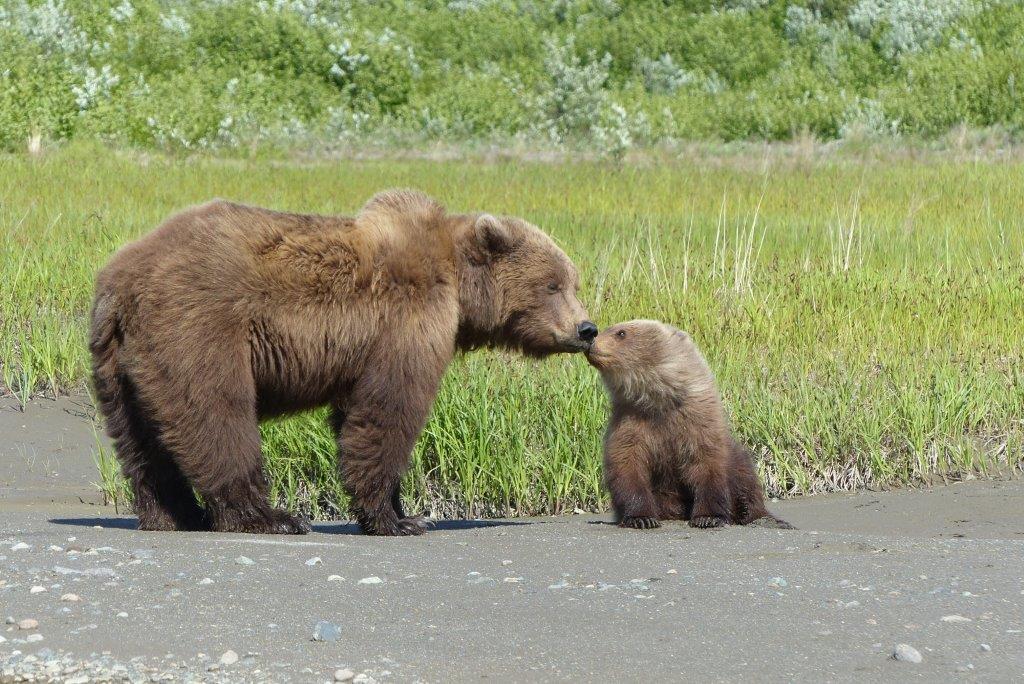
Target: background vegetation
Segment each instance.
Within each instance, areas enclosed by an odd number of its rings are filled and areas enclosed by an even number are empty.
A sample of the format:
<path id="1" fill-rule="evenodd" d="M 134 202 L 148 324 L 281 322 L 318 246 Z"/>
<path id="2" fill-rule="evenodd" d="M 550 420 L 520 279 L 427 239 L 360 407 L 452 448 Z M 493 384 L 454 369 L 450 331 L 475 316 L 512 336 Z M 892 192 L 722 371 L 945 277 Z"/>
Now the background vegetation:
<path id="1" fill-rule="evenodd" d="M 229 150 L 233 155 L 257 150 L 306 148 L 319 152 L 354 143 L 393 146 L 425 141 L 520 141 L 528 145 L 587 147 L 617 155 L 630 147 L 679 140 L 786 139 L 805 132 L 821 140 L 866 135 L 938 136 L 954 126 L 994 127 L 1016 137 L 1024 121 L 1024 3 L 1016 0 L 423 0 L 5 0 L 0 5 L 0 149 L 34 148 L 48 141 L 82 137 L 142 148 Z"/>
<path id="2" fill-rule="evenodd" d="M 1019 158 L 850 147 L 840 152 L 794 145 L 709 154 L 693 148 L 683 159 L 652 156 L 633 164 L 492 162 L 233 160 L 111 153 L 93 146 L 73 147 L 35 157 L 0 154 L 0 381 L 20 397 L 81 387 L 86 371 L 85 327 L 95 271 L 113 251 L 185 205 L 219 196 L 288 210 L 352 213 L 374 192 L 389 186 L 416 186 L 442 199 L 454 210 L 483 209 L 528 217 L 555 236 L 582 269 L 584 301 L 600 326 L 635 317 L 659 317 L 693 331 L 718 376 L 738 432 L 757 452 L 771 494 L 886 485 L 1018 468 L 1024 458 L 1024 165 Z M 415 506 L 439 515 L 554 512 L 601 507 L 600 440 L 608 409 L 596 375 L 579 356 L 563 356 L 540 363 L 483 351 L 462 357 L 450 369 L 427 429 L 418 443 L 405 494 Z M 265 443 L 275 495 L 290 505 L 331 517 L 343 507 L 331 439 L 320 413 L 266 425 Z M 109 452 L 103 449 L 107 491 L 120 491 Z"/>

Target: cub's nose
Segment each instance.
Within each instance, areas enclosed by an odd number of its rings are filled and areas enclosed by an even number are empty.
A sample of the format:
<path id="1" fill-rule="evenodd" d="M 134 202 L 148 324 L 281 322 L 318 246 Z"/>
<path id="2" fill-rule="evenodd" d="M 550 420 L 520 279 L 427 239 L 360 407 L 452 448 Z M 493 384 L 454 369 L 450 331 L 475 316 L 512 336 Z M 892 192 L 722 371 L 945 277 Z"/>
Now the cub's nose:
<path id="1" fill-rule="evenodd" d="M 592 342 L 598 334 L 598 328 L 592 321 L 584 321 L 578 325 L 577 331 L 580 339 L 585 342 Z"/>

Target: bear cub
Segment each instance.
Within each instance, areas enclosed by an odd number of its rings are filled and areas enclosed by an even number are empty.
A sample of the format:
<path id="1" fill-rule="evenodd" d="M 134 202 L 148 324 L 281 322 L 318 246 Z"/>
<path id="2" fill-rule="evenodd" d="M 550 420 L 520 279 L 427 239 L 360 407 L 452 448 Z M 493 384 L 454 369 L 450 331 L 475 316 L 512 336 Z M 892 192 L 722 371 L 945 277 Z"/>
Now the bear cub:
<path id="1" fill-rule="evenodd" d="M 643 530 L 660 527 L 659 519 L 687 519 L 692 527 L 707 528 L 752 523 L 791 530 L 793 526 L 769 514 L 751 453 L 734 440 L 712 372 L 699 349 L 687 333 L 657 321 L 637 320 L 614 325 L 600 333 L 587 353 L 588 360 L 600 373 L 611 398 L 612 414 L 605 438 L 604 459 L 605 477 L 619 525 Z"/>

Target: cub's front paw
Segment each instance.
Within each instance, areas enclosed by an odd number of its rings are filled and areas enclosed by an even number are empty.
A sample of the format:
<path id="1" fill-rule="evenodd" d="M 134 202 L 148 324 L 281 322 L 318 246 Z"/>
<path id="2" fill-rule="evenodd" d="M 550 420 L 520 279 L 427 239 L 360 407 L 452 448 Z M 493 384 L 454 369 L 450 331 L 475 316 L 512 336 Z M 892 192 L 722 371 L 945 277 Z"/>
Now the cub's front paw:
<path id="1" fill-rule="evenodd" d="M 688 522 L 691 527 L 707 529 L 724 527 L 729 524 L 729 521 L 723 518 L 714 516 L 698 516 L 693 518 Z"/>
<path id="2" fill-rule="evenodd" d="M 649 516 L 624 516 L 619 524 L 620 527 L 638 529 L 654 529 L 660 527 L 660 523 L 656 518 Z"/>

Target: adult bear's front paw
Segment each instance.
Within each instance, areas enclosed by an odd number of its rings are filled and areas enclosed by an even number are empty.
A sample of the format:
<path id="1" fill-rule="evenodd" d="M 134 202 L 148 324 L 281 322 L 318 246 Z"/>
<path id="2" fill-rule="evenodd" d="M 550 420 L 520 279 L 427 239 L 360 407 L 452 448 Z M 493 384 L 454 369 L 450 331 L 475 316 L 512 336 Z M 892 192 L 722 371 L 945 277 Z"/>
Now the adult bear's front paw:
<path id="1" fill-rule="evenodd" d="M 619 524 L 622 527 L 636 529 L 654 529 L 660 527 L 660 523 L 656 518 L 649 516 L 624 516 Z"/>
<path id="2" fill-rule="evenodd" d="M 426 518 L 422 516 L 410 516 L 399 519 L 398 526 L 401 534 L 405 535 L 416 536 L 424 534 L 428 528 L 428 522 Z"/>
<path id="3" fill-rule="evenodd" d="M 729 521 L 721 517 L 713 516 L 697 516 L 688 521 L 691 527 L 707 529 L 724 527 L 729 524 Z"/>
<path id="4" fill-rule="evenodd" d="M 280 509 L 274 509 L 272 512 L 272 525 L 271 532 L 279 534 L 304 535 L 310 533 L 312 528 L 310 523 L 306 517 L 301 515 L 294 515 Z"/>
<path id="5" fill-rule="evenodd" d="M 399 518 L 392 518 L 382 517 L 360 522 L 364 534 L 378 536 L 415 536 L 422 535 L 427 529 L 426 519 L 418 516 Z"/>

